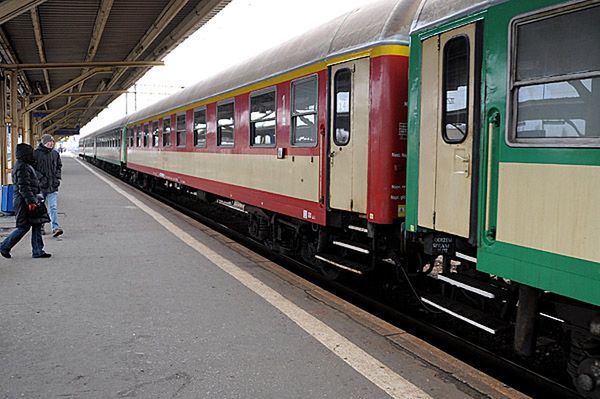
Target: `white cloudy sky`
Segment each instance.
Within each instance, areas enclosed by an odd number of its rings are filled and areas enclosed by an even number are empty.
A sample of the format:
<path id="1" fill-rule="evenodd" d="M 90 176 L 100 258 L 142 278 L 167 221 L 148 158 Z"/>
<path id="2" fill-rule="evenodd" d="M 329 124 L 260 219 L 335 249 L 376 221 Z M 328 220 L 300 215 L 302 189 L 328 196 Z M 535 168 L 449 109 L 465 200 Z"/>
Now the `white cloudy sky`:
<path id="1" fill-rule="evenodd" d="M 165 59 L 165 66 L 152 68 L 136 85 L 137 96 L 130 94 L 121 96 L 97 117 L 81 129 L 81 137 L 123 116 L 127 109 L 129 113 L 133 112 L 136 105 L 138 110 L 187 86 L 212 75 L 224 68 L 238 63 L 251 56 L 323 23 L 356 7 L 375 0 L 233 0 L 226 8 L 173 51 Z"/>

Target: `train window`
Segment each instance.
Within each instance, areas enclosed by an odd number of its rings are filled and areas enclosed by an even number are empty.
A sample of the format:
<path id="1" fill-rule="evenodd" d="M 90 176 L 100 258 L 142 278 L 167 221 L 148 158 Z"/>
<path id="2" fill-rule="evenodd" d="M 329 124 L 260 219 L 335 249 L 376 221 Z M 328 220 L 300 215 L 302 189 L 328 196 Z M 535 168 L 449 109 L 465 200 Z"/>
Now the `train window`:
<path id="1" fill-rule="evenodd" d="M 206 147 L 206 135 L 207 131 L 206 114 L 206 107 L 196 108 L 194 111 L 194 146 L 199 147 Z"/>
<path id="2" fill-rule="evenodd" d="M 452 144 L 460 143 L 465 140 L 468 130 L 468 115 L 469 71 L 470 60 L 469 51 L 469 39 L 465 36 L 458 36 L 445 43 L 443 54 L 443 65 L 442 136 L 445 142 Z"/>
<path id="3" fill-rule="evenodd" d="M 186 147 L 186 112 L 182 112 L 177 114 L 176 119 L 176 147 Z"/>
<path id="4" fill-rule="evenodd" d="M 234 103 L 232 102 L 222 104 L 217 105 L 217 145 L 220 146 L 227 147 L 225 146 L 232 147 L 234 144 L 234 134 L 235 130 L 234 117 Z"/>
<path id="5" fill-rule="evenodd" d="M 600 146 L 600 119 L 597 114 L 600 107 L 600 32 L 598 25 L 600 18 L 600 7 L 597 3 L 593 6 L 586 6 L 575 5 L 567 12 L 563 9 L 521 19 L 513 23 L 512 36 L 513 53 L 511 89 L 512 101 L 512 121 L 507 140 L 520 145 L 557 147 L 564 146 Z"/>
<path id="6" fill-rule="evenodd" d="M 128 145 L 129 147 L 133 147 L 134 143 L 133 131 L 132 128 L 128 128 L 127 131 L 127 137 Z"/>
<path id="7" fill-rule="evenodd" d="M 276 94 L 275 90 L 269 90 L 271 91 L 253 94 L 250 99 L 250 145 L 258 147 L 273 147 L 276 143 Z"/>
<path id="8" fill-rule="evenodd" d="M 157 120 L 152 122 L 152 147 L 158 147 L 159 139 L 159 123 Z"/>
<path id="9" fill-rule="evenodd" d="M 349 68 L 339 69 L 335 74 L 334 79 L 334 143 L 339 146 L 344 146 L 348 144 L 350 140 L 351 124 L 351 98 L 352 72 Z"/>
<path id="10" fill-rule="evenodd" d="M 170 116 L 163 119 L 163 147 L 170 147 L 171 145 L 171 120 Z"/>
<path id="11" fill-rule="evenodd" d="M 134 128 L 135 129 L 136 145 L 136 147 L 140 147 L 141 145 L 141 131 L 138 126 Z"/>
<path id="12" fill-rule="evenodd" d="M 148 147 L 149 143 L 149 127 L 148 123 L 147 123 L 143 125 L 143 146 L 144 148 Z"/>
<path id="13" fill-rule="evenodd" d="M 318 93 L 317 86 L 317 76 L 311 76 L 311 77 L 292 82 L 291 120 L 292 124 L 291 143 L 295 146 L 315 146 L 317 142 L 317 97 Z"/>

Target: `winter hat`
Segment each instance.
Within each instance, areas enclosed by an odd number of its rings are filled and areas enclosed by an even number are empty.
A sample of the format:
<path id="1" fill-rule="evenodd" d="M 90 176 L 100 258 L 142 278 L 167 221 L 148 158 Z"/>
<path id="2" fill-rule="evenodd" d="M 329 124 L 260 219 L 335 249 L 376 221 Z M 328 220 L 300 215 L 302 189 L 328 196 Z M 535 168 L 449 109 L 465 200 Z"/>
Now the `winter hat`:
<path id="1" fill-rule="evenodd" d="M 51 141 L 54 141 L 54 139 L 52 135 L 48 134 L 44 134 L 41 138 L 41 143 L 45 145 L 46 144 Z"/>
<path id="2" fill-rule="evenodd" d="M 16 158 L 24 161 L 28 161 L 32 159 L 33 159 L 33 149 L 29 144 L 21 143 L 16 145 Z"/>

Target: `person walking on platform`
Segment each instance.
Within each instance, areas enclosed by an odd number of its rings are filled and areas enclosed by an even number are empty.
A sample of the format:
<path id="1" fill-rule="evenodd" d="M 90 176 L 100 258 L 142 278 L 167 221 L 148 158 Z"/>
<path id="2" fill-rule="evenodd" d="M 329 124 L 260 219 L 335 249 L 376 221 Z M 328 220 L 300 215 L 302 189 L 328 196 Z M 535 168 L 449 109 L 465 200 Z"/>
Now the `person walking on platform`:
<path id="1" fill-rule="evenodd" d="M 57 237 L 63 234 L 63 230 L 59 226 L 57 213 L 58 201 L 58 189 L 60 185 L 62 165 L 60 154 L 53 149 L 55 144 L 53 136 L 49 134 L 44 134 L 39 145 L 34 152 L 35 162 L 35 167 L 37 171 L 43 195 L 47 202 L 49 209 L 52 233 L 53 237 Z"/>
<path id="2" fill-rule="evenodd" d="M 37 176 L 33 167 L 34 159 L 33 148 L 27 144 L 18 144 L 16 148 L 16 156 L 17 160 L 12 171 L 12 179 L 15 189 L 13 204 L 16 218 L 16 229 L 11 232 L 0 244 L 0 254 L 5 258 L 11 258 L 10 251 L 25 235 L 31 228 L 32 232 L 31 241 L 33 258 L 48 258 L 52 255 L 43 251 L 44 246 L 41 232 L 42 224 L 51 221 L 43 203 L 43 197 Z"/>

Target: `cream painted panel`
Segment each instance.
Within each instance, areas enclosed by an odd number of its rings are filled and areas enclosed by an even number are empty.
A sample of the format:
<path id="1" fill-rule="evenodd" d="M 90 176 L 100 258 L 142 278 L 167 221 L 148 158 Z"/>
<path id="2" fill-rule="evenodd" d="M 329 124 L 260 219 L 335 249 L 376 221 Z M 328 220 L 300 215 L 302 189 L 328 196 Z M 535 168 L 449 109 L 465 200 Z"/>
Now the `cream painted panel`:
<path id="1" fill-rule="evenodd" d="M 418 225 L 424 227 L 433 229 L 433 219 L 435 199 L 435 178 L 437 137 L 439 117 L 439 80 L 438 71 L 439 63 L 438 38 L 437 36 L 424 41 L 422 45 L 422 57 L 420 123 L 419 171 L 418 220 Z"/>
<path id="2" fill-rule="evenodd" d="M 353 211 L 365 214 L 367 210 L 367 183 L 368 179 L 369 127 L 369 95 L 370 67 L 369 58 L 364 58 L 355 61 L 355 69 L 353 85 L 353 123 L 351 136 L 354 133 L 353 142 L 353 159 Z"/>
<path id="3" fill-rule="evenodd" d="M 315 202 L 319 202 L 319 157 L 303 156 L 288 156 L 282 160 L 273 155 L 229 154 L 222 154 L 191 152 L 169 152 L 129 151 L 128 156 L 128 162 L 157 169 L 254 189 Z"/>
<path id="4" fill-rule="evenodd" d="M 98 158 L 102 158 L 105 160 L 110 160 L 117 164 L 120 163 L 119 154 L 119 148 L 103 147 L 98 147 L 96 153 L 96 157 Z"/>
<path id="5" fill-rule="evenodd" d="M 499 169 L 499 179 L 497 240 L 517 245 L 596 262 L 600 262 L 600 214 L 598 210 L 600 205 L 600 166 L 501 163 Z"/>
<path id="6" fill-rule="evenodd" d="M 474 129 L 474 115 L 476 108 L 474 101 L 475 78 L 479 76 L 475 71 L 475 24 L 470 24 L 443 34 L 440 39 L 440 46 L 442 50 L 447 42 L 458 36 L 467 36 L 469 40 L 469 76 L 468 109 L 468 128 L 466 138 L 461 144 L 448 144 L 441 137 L 441 123 L 438 131 L 436 172 L 435 205 L 436 218 L 434 226 L 436 230 L 457 235 L 463 237 L 469 237 L 471 204 L 472 168 L 473 157 L 472 152 L 473 135 L 476 133 Z M 439 69 L 441 75 L 444 68 L 444 60 L 440 58 Z M 438 94 L 443 92 L 443 82 L 439 82 Z"/>
<path id="7" fill-rule="evenodd" d="M 333 139 L 333 112 L 330 124 L 331 128 L 330 147 L 331 151 L 330 158 L 330 207 L 337 209 L 365 214 L 367 207 L 368 142 L 369 128 L 369 58 L 363 58 L 332 66 L 331 72 L 331 92 L 335 91 L 333 77 L 338 70 L 348 68 L 352 69 L 351 110 L 351 130 L 349 143 L 344 146 L 337 146 Z M 331 96 L 330 108 L 333 109 L 335 99 Z"/>

